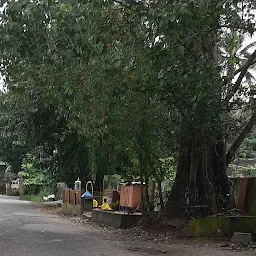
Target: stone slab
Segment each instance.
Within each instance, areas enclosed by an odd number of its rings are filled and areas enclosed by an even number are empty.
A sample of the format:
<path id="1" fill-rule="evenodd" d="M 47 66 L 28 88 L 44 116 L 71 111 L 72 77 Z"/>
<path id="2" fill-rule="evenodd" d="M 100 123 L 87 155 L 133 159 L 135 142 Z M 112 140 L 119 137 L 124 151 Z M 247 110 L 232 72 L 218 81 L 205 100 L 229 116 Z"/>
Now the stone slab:
<path id="1" fill-rule="evenodd" d="M 256 235 L 256 216 L 219 216 L 218 218 L 215 216 L 211 216 L 213 217 L 209 217 L 200 219 L 196 219 L 189 222 L 189 224 L 185 229 L 185 235 L 197 237 L 198 236 L 211 236 L 217 233 L 218 230 L 221 230 L 222 233 L 231 237 L 235 232 L 246 233 L 251 233 L 252 235 Z"/>
<path id="2" fill-rule="evenodd" d="M 104 211 L 99 209 L 95 209 L 92 211 L 92 215 L 91 220 L 95 222 L 99 223 L 119 229 L 124 229 L 133 227 L 138 225 L 141 220 L 142 216 L 142 214 L 141 213 L 129 214 L 123 212 L 115 211 Z"/>
<path id="3" fill-rule="evenodd" d="M 242 243 L 242 244 L 254 242 L 253 241 L 251 233 L 245 233 L 239 232 L 235 232 L 231 239 L 231 242 L 234 243 Z"/>

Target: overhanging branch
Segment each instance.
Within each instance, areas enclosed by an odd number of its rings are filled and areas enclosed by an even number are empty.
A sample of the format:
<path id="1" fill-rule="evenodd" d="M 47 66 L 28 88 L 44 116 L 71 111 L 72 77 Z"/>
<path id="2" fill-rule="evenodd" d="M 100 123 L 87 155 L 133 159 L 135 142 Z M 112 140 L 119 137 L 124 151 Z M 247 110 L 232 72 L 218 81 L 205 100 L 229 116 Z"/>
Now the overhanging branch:
<path id="1" fill-rule="evenodd" d="M 186 116 L 179 103 L 179 101 L 176 95 L 172 90 L 171 93 L 174 99 L 174 103 L 173 104 L 177 109 L 185 121 L 194 131 L 198 132 L 198 130 L 191 122 L 187 116 Z"/>
<path id="2" fill-rule="evenodd" d="M 249 121 L 241 133 L 235 141 L 231 147 L 229 151 L 226 156 L 226 167 L 228 167 L 228 166 L 234 158 L 236 153 L 238 149 L 241 145 L 244 140 L 252 129 L 256 122 L 256 110 L 251 117 Z"/>
<path id="3" fill-rule="evenodd" d="M 234 74 L 235 75 L 236 75 L 242 71 L 243 67 L 240 67 L 242 68 L 237 69 Z M 251 66 L 255 64 L 256 64 L 256 60 L 255 60 L 249 65 Z"/>
<path id="4" fill-rule="evenodd" d="M 255 60 L 256 56 L 256 49 L 249 58 L 243 67 L 241 67 L 240 74 L 234 85 L 232 90 L 228 93 L 225 99 L 225 101 L 227 104 L 238 90 L 240 86 L 242 81 L 245 76 L 248 69 L 252 64 Z"/>

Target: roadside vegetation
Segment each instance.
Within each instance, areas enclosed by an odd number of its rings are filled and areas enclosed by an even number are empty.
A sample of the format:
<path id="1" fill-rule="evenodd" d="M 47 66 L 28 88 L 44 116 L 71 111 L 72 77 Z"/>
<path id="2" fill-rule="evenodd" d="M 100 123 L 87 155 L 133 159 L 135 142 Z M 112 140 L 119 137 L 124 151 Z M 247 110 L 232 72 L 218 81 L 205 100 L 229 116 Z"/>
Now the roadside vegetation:
<path id="1" fill-rule="evenodd" d="M 167 201 L 162 207 L 166 216 L 185 215 L 190 205 L 208 205 L 212 213 L 221 211 L 229 205 L 232 200 L 229 196 L 231 187 L 227 174 L 228 167 L 237 157 L 238 149 L 244 147 L 244 153 L 255 150 L 255 132 L 253 128 L 256 120 L 255 103 L 255 65 L 256 61 L 255 36 L 255 1 L 220 0 L 148 1 L 120 0 L 54 1 L 8 0 L 2 5 L 0 31 L 1 72 L 4 88 L 0 96 L 0 159 L 11 165 L 14 173 L 19 173 L 23 179 L 21 198 L 35 200 L 44 193 L 53 193 L 57 182 L 63 181 L 71 187 L 78 177 L 84 182 L 92 179 L 97 190 L 101 184 L 104 174 L 119 174 L 128 181 L 138 177 L 148 186 L 152 178 L 158 182 L 175 179 L 172 190 Z M 146 188 L 144 197 L 146 210 L 154 209 Z"/>

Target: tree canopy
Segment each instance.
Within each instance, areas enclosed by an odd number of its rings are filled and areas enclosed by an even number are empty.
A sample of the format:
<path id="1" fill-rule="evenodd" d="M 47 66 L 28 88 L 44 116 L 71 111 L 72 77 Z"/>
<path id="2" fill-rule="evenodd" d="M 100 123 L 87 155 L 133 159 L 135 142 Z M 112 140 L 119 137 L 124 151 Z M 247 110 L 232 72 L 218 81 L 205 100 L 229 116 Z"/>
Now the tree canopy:
<path id="1" fill-rule="evenodd" d="M 255 124 L 255 81 L 253 71 L 256 61 L 255 44 L 242 48 L 246 38 L 255 33 L 255 6 L 253 1 L 219 0 L 148 1 L 122 0 L 50 1 L 6 0 L 1 15 L 0 34 L 1 70 L 6 91 L 2 96 L 1 117 L 3 121 L 2 141 L 17 141 L 29 151 L 37 152 L 45 161 L 42 166 L 48 169 L 57 180 L 74 181 L 75 177 L 97 180 L 107 173 L 118 173 L 128 178 L 138 176 L 148 184 L 151 178 L 162 180 L 165 176 L 161 171 L 161 159 L 172 157 L 177 168 L 176 180 L 166 208 L 168 213 L 174 209 L 178 212 L 192 205 L 207 204 L 213 212 L 227 206 L 230 185 L 226 173 L 227 166 L 234 158 L 236 152 Z M 146 190 L 146 200 L 149 205 L 148 194 Z"/>

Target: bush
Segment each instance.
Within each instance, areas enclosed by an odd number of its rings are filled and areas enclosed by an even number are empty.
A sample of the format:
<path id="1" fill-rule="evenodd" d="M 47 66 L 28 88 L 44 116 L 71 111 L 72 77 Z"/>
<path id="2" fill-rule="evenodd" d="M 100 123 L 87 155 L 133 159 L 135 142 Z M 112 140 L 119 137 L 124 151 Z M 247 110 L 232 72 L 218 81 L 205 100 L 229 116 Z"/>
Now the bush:
<path id="1" fill-rule="evenodd" d="M 37 202 L 41 202 L 41 197 L 38 195 L 34 195 L 22 194 L 20 197 L 21 200 L 28 201 Z"/>
<path id="2" fill-rule="evenodd" d="M 50 193 L 47 192 L 49 191 L 40 191 L 40 193 L 36 194 L 21 194 L 20 197 L 21 200 L 36 202 L 42 202 L 44 196 L 48 196 Z"/>
<path id="3" fill-rule="evenodd" d="M 29 195 L 35 195 L 39 194 L 42 189 L 44 179 L 44 175 L 38 171 L 34 164 L 35 159 L 34 158 L 31 154 L 27 154 L 25 158 L 23 159 L 22 164 L 22 172 L 19 173 L 20 177 L 21 176 L 23 181 L 22 186 L 22 194 Z"/>
<path id="4" fill-rule="evenodd" d="M 236 165 L 235 164 L 231 164 L 228 169 L 227 174 L 228 172 L 228 176 L 233 177 L 256 177 L 256 167 L 254 166 L 249 166 L 245 167 Z"/>
<path id="5" fill-rule="evenodd" d="M 46 170 L 43 172 L 39 170 L 39 169 L 35 167 L 37 166 L 35 158 L 32 154 L 27 154 L 25 158 L 23 159 L 22 164 L 22 170 L 23 171 L 18 174 L 22 177 L 22 180 L 21 199 L 35 202 L 39 202 L 42 201 L 43 196 L 47 196 L 50 194 L 55 194 L 56 192 L 56 184 L 55 180 L 48 175 Z"/>
<path id="6" fill-rule="evenodd" d="M 19 194 L 19 190 L 14 190 L 11 192 L 11 196 L 19 196 L 20 192 Z"/>

